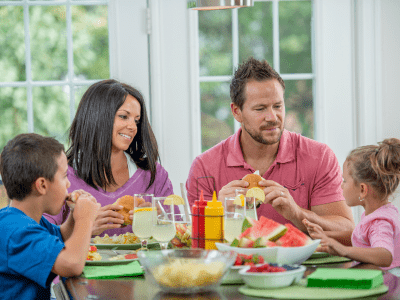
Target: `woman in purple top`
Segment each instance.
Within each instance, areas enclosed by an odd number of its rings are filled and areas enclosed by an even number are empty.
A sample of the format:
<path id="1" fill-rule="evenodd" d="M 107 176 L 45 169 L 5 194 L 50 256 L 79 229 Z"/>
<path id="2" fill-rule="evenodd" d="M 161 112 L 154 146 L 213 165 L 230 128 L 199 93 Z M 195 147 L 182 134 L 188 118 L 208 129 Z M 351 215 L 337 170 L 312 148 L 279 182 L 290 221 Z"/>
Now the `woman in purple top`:
<path id="1" fill-rule="evenodd" d="M 111 235 L 132 232 L 132 226 L 121 227 L 123 216 L 115 211 L 123 207 L 113 204 L 117 199 L 125 195 L 132 195 L 142 193 L 149 193 L 158 196 L 167 196 L 173 194 L 172 184 L 165 169 L 158 163 L 159 157 L 157 143 L 149 122 L 143 98 L 139 91 L 130 86 L 114 80 L 104 80 L 91 85 L 83 96 L 69 132 L 69 139 L 70 147 L 67 152 L 69 168 L 67 174 L 70 184 L 69 192 L 79 189 L 83 189 L 93 195 L 102 206 L 98 213 L 91 235 Z M 69 209 L 66 205 L 58 216 L 44 216 L 52 223 L 61 224 L 69 213 Z"/>

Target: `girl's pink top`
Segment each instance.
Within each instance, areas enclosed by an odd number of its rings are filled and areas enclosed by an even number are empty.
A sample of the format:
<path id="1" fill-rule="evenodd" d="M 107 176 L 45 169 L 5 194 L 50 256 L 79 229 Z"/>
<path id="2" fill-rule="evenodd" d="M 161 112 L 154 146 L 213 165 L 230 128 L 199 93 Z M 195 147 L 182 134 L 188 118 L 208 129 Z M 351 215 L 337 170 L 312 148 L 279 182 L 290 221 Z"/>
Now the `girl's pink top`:
<path id="1" fill-rule="evenodd" d="M 365 217 L 365 212 L 362 214 L 360 223 L 355 228 L 352 234 L 352 244 L 354 247 L 369 248 L 381 247 L 387 249 L 392 254 L 393 260 L 391 266 L 381 269 L 386 270 L 400 266 L 400 215 L 397 208 L 392 204 L 390 203 L 383 206 L 366 216 Z"/>

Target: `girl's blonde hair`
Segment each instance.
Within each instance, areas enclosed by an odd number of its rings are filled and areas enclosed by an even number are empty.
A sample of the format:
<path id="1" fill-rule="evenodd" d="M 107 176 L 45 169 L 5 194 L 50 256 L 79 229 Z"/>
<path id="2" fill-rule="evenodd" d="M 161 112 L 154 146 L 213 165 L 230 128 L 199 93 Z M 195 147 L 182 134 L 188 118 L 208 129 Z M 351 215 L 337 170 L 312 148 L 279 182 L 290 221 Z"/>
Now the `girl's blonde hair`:
<path id="1" fill-rule="evenodd" d="M 384 199 L 393 194 L 400 182 L 400 140 L 395 138 L 387 139 L 375 145 L 371 145 L 359 147 L 351 151 L 345 160 L 348 164 L 350 174 L 356 183 L 365 183 L 369 185 Z"/>

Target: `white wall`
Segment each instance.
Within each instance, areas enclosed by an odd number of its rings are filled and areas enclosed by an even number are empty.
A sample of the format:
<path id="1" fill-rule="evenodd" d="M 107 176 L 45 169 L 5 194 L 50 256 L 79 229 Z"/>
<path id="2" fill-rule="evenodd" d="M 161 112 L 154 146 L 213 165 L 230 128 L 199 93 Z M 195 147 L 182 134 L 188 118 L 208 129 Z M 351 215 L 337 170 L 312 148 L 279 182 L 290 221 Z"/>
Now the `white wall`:
<path id="1" fill-rule="evenodd" d="M 381 137 L 382 139 L 392 137 L 400 138 L 400 1 L 396 0 L 381 0 L 381 45 L 380 47 L 381 55 L 382 93 L 382 130 Z"/>
<path id="2" fill-rule="evenodd" d="M 382 91 L 382 125 L 381 140 L 393 137 L 400 139 L 400 53 L 400 1 L 396 0 L 381 0 L 381 42 L 380 46 L 381 56 Z M 394 202 L 400 209 L 400 195 L 396 195 L 396 199 Z M 398 188 L 397 193 L 400 194 L 400 188 Z"/>

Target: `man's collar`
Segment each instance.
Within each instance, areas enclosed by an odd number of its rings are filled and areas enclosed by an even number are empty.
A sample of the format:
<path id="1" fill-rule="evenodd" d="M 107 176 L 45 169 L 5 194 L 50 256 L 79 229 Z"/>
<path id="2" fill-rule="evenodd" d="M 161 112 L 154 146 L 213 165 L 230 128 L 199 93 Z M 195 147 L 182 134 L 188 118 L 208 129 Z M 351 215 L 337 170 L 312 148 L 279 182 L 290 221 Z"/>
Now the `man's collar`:
<path id="1" fill-rule="evenodd" d="M 242 129 L 241 128 L 233 135 L 228 144 L 228 148 L 227 165 L 229 167 L 240 166 L 244 166 L 245 162 L 244 157 L 240 143 L 240 137 Z M 280 140 L 277 157 L 276 158 L 276 163 L 284 163 L 292 161 L 294 158 L 294 151 L 292 143 L 290 143 L 290 133 L 285 129 Z"/>

